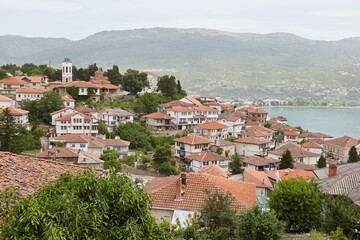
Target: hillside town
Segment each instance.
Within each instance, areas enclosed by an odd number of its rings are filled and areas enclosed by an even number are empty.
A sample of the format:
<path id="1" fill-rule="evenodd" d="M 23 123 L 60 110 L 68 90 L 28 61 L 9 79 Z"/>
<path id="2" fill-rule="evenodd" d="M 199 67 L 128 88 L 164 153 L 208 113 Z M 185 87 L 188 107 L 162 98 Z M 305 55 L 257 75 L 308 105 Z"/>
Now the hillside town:
<path id="1" fill-rule="evenodd" d="M 61 173 L 69 172 L 76 175 L 85 169 L 91 168 L 99 175 L 113 168 L 129 176 L 151 196 L 151 213 L 158 223 L 166 221 L 173 224 L 189 225 L 189 219 L 203 209 L 209 192 L 229 193 L 233 200 L 234 210 L 245 211 L 256 206 L 263 212 L 270 212 L 269 197 L 282 181 L 301 178 L 309 182 L 316 182 L 320 192 L 326 195 L 347 195 L 355 205 L 360 206 L 360 163 L 359 158 L 360 140 L 349 136 L 331 136 L 325 133 L 307 131 L 288 122 L 285 116 L 270 116 L 266 110 L 253 105 L 237 105 L 213 96 L 187 96 L 181 88 L 181 84 L 168 76 L 163 77 L 149 71 L 142 71 L 146 76 L 146 85 L 139 91 L 125 91 L 123 84 L 111 82 L 105 72 L 100 69 L 96 70 L 86 82 L 73 78 L 73 63 L 66 57 L 62 63 L 61 79 L 50 81 L 46 75 L 10 75 L 0 80 L 0 123 L 7 128 L 1 128 L 0 138 L 0 192 L 10 187 L 18 187 L 21 197 L 26 197 L 35 193 L 41 188 L 60 178 Z M 20 128 L 39 142 L 38 146 L 20 151 L 8 142 L 18 139 L 9 131 L 4 130 L 9 127 Z M 38 119 L 33 109 L 44 98 L 50 106 L 49 93 L 61 99 L 62 105 L 44 117 L 48 122 Z M 178 97 L 159 90 L 160 86 L 170 86 L 173 81 Z M 143 100 L 141 108 L 129 107 L 133 102 Z M 164 101 L 156 100 L 161 95 L 171 96 Z M 157 103 L 153 108 L 147 107 L 146 103 Z M 35 132 L 42 132 L 37 139 Z"/>

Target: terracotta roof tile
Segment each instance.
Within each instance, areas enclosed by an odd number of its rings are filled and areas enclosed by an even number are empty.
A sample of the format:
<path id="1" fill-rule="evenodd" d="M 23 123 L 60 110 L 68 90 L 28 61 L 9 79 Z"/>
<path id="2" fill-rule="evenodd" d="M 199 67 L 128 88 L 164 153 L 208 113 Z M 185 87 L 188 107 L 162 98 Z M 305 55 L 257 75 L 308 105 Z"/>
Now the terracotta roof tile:
<path id="1" fill-rule="evenodd" d="M 277 171 L 279 176 L 281 180 L 292 178 L 303 178 L 307 180 L 312 179 L 316 180 L 317 178 L 313 171 L 307 171 L 300 169 L 283 169 L 281 170 L 265 171 L 269 178 L 276 180 L 277 178 Z"/>
<path id="2" fill-rule="evenodd" d="M 235 140 L 234 141 L 234 142 L 250 144 L 259 145 L 261 145 L 266 144 L 271 142 L 265 139 L 250 137 L 245 137 L 243 138 L 239 138 Z"/>
<path id="3" fill-rule="evenodd" d="M 173 106 L 175 107 L 170 107 L 172 108 L 168 109 L 168 111 L 181 112 L 194 112 L 194 110 L 187 107 L 179 106 Z"/>
<path id="4" fill-rule="evenodd" d="M 343 136 L 345 137 L 341 137 L 325 141 L 325 144 L 333 145 L 337 146 L 350 148 L 350 147 L 359 145 L 360 144 L 360 140 L 356 139 L 353 138 L 348 136 Z"/>
<path id="5" fill-rule="evenodd" d="M 76 174 L 85 169 L 86 168 L 75 165 L 62 163 L 50 160 L 45 160 L 27 157 L 6 152 L 0 152 L 0 192 L 6 188 L 11 186 L 15 186 L 19 188 L 20 192 L 24 197 L 31 194 L 38 190 L 41 186 L 46 185 L 55 180 L 59 178 L 62 173 L 69 172 L 72 174 Z"/>
<path id="6" fill-rule="evenodd" d="M 10 110 L 11 114 L 11 115 L 15 116 L 19 116 L 28 114 L 29 112 L 29 111 L 17 108 L 16 108 L 8 107 L 10 108 L 6 108 Z M 0 109 L 0 114 L 2 113 L 4 109 Z"/>
<path id="7" fill-rule="evenodd" d="M 176 101 L 172 101 L 167 103 L 161 104 L 159 104 L 159 108 L 160 107 L 168 108 L 178 106 L 188 107 L 195 106 L 192 104 L 186 103 L 178 100 L 174 100 Z"/>
<path id="8" fill-rule="evenodd" d="M 75 115 L 80 115 L 82 117 L 86 120 L 91 120 L 91 116 L 87 115 L 88 114 L 84 114 L 77 112 L 76 112 L 69 114 L 58 118 L 54 121 L 70 121 L 72 117 L 77 116 Z"/>
<path id="9" fill-rule="evenodd" d="M 212 175 L 220 177 L 227 178 L 227 175 L 224 169 L 225 168 L 223 168 L 219 166 L 214 164 L 211 164 L 205 167 L 201 167 L 199 171 L 201 173 Z"/>
<path id="10" fill-rule="evenodd" d="M 197 129 L 224 129 L 228 127 L 227 125 L 217 122 L 207 122 L 200 124 L 194 127 Z"/>
<path id="11" fill-rule="evenodd" d="M 272 185 L 266 173 L 262 171 L 258 171 L 250 169 L 245 167 L 244 169 L 243 176 L 244 182 L 253 183 L 258 187 L 268 188 L 271 189 L 272 187 Z"/>
<path id="12" fill-rule="evenodd" d="M 208 139 L 200 136 L 194 135 L 189 135 L 184 137 L 175 139 L 175 142 L 178 142 L 191 145 L 204 144 L 209 144 L 212 142 Z"/>
<path id="13" fill-rule="evenodd" d="M 186 97 L 184 98 L 191 102 L 195 105 L 200 106 L 202 105 L 202 103 L 193 97 Z"/>
<path id="14" fill-rule="evenodd" d="M 51 114 L 51 116 L 64 111 L 69 110 L 74 108 L 67 107 L 62 109 L 61 109 L 51 113 L 50 116 Z"/>
<path id="15" fill-rule="evenodd" d="M 322 146 L 319 144 L 315 142 L 311 141 L 307 142 L 306 142 L 302 144 L 302 147 L 305 148 L 309 148 L 322 149 Z"/>
<path id="16" fill-rule="evenodd" d="M 307 151 L 301 148 L 289 148 L 289 152 L 290 151 L 293 158 L 308 157 L 318 157 L 321 155 L 316 153 Z M 268 154 L 272 154 L 274 155 L 281 156 L 284 152 L 287 149 L 278 148 L 280 149 L 273 150 L 268 152 Z"/>
<path id="17" fill-rule="evenodd" d="M 92 82 L 80 81 L 74 81 L 70 83 L 64 85 L 64 87 L 70 87 L 74 86 L 80 88 L 92 88 L 96 89 L 100 88 L 96 85 L 91 83 Z"/>
<path id="18" fill-rule="evenodd" d="M 202 151 L 202 152 L 185 156 L 185 159 L 188 161 L 194 160 L 202 162 L 211 161 L 225 161 L 230 159 L 228 158 L 218 154 L 211 151 Z"/>
<path id="19" fill-rule="evenodd" d="M 51 159 L 55 157 L 58 158 L 77 158 L 79 150 L 75 149 L 68 148 L 64 147 L 54 147 L 41 153 L 36 156 L 39 158 L 44 158 Z"/>
<path id="20" fill-rule="evenodd" d="M 267 165 L 271 163 L 277 163 L 280 161 L 272 158 L 254 156 L 250 156 L 248 157 L 242 157 L 241 161 L 245 163 L 250 164 L 256 166 L 262 166 Z"/>
<path id="21" fill-rule="evenodd" d="M 41 89 L 38 89 L 28 88 L 23 87 L 18 89 L 17 88 L 16 93 L 32 93 L 43 94 L 45 91 Z"/>
<path id="22" fill-rule="evenodd" d="M 24 81 L 15 77 L 8 77 L 6 78 L 5 78 L 1 80 L 0 79 L 0 83 L 12 85 L 25 85 L 28 83 Z"/>
<path id="23" fill-rule="evenodd" d="M 194 110 L 197 111 L 204 111 L 213 112 L 217 112 L 218 110 L 214 108 L 208 106 L 200 105 L 202 106 L 195 107 Z"/>
<path id="24" fill-rule="evenodd" d="M 219 191 L 224 193 L 226 192 L 230 192 L 234 198 L 234 203 L 233 208 L 240 210 L 244 210 L 253 207 L 256 202 L 256 188 L 254 184 L 235 181 L 207 174 L 197 173 L 192 172 L 186 175 L 186 185 L 182 185 L 182 200 L 176 200 L 176 186 L 181 176 L 173 176 L 162 178 L 155 178 L 148 183 L 145 187 L 145 190 L 149 192 L 152 196 L 152 206 L 160 208 L 191 210 L 200 210 L 204 205 L 204 201 L 206 198 L 206 190 L 213 192 Z"/>
<path id="25" fill-rule="evenodd" d="M 156 113 L 147 114 L 149 115 L 145 115 L 141 118 L 145 119 L 148 118 L 152 119 L 156 119 L 169 120 L 174 119 L 174 118 L 164 113 L 160 112 L 154 112 Z"/>
<path id="26" fill-rule="evenodd" d="M 14 101 L 14 100 L 10 98 L 3 95 L 0 95 L 0 101 L 4 102 L 13 101 Z"/>

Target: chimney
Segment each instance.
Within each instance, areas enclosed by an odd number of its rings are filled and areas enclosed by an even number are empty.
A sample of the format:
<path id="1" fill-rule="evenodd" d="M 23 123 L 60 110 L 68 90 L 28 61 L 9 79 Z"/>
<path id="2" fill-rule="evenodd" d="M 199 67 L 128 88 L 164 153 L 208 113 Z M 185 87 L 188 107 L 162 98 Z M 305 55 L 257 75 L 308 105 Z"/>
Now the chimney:
<path id="1" fill-rule="evenodd" d="M 176 197 L 175 201 L 181 201 L 182 199 L 182 178 L 179 178 L 176 182 Z"/>
<path id="2" fill-rule="evenodd" d="M 186 173 L 181 173 L 181 183 L 182 185 L 186 185 L 187 177 Z"/>
<path id="3" fill-rule="evenodd" d="M 329 177 L 332 177 L 337 175 L 337 168 L 336 164 L 330 164 L 329 167 Z"/>

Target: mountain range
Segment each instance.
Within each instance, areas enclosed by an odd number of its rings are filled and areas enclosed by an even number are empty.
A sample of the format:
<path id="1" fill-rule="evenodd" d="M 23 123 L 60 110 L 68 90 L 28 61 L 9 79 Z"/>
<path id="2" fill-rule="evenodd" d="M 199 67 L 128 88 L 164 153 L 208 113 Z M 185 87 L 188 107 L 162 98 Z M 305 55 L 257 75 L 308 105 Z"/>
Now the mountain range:
<path id="1" fill-rule="evenodd" d="M 129 68 L 141 70 L 149 70 L 160 75 L 171 74 L 180 79 L 184 87 L 189 93 L 221 96 L 227 98 L 277 98 L 286 99 L 299 98 L 321 100 L 343 100 L 356 101 L 360 99 L 360 38 L 350 38 L 337 41 L 322 41 L 306 39 L 296 35 L 288 33 L 255 34 L 251 33 L 233 33 L 207 29 L 150 28 L 144 29 L 100 32 L 76 41 L 63 38 L 34 38 L 10 35 L 0 36 L 0 64 L 12 63 L 21 64 L 25 63 L 46 64 L 50 63 L 55 67 L 60 67 L 61 61 L 66 57 L 70 58 L 76 67 L 82 67 L 94 63 L 106 69 L 115 64 L 123 71 Z"/>

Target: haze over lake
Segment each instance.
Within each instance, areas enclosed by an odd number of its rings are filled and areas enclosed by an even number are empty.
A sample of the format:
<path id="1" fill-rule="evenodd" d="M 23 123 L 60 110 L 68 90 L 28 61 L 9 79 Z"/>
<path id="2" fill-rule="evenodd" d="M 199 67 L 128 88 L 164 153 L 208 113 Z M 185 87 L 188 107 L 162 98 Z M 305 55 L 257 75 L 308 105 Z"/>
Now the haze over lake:
<path id="1" fill-rule="evenodd" d="M 269 107 L 265 108 L 269 113 L 270 117 L 280 116 L 287 117 L 289 125 L 296 126 L 302 126 L 303 129 L 315 132 L 320 132 L 328 134 L 333 136 L 338 137 L 346 135 L 356 138 L 360 138 L 360 108 L 313 108 L 291 107 Z"/>

